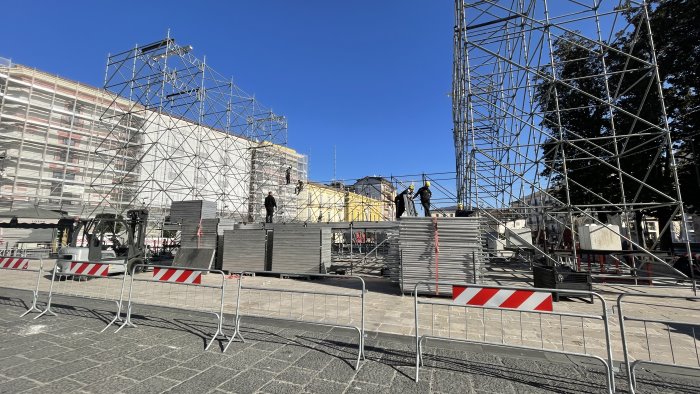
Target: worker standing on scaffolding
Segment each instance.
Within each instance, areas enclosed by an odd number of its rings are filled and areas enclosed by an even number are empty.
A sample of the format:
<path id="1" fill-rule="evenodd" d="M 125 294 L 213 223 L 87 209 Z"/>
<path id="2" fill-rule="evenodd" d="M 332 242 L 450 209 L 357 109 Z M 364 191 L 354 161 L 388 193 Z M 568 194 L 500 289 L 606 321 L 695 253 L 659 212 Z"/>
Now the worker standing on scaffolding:
<path id="1" fill-rule="evenodd" d="M 286 183 L 288 186 L 291 182 L 291 174 L 292 168 L 290 165 L 286 170 L 285 175 Z"/>
<path id="2" fill-rule="evenodd" d="M 426 181 L 423 187 L 420 188 L 413 197 L 413 200 L 420 195 L 420 200 L 423 208 L 425 217 L 431 217 L 430 210 L 430 200 L 432 196 L 432 193 L 429 188 L 430 186 L 430 182 Z"/>
<path id="3" fill-rule="evenodd" d="M 274 209 L 277 208 L 276 201 L 272 194 L 272 192 L 270 191 L 264 201 L 264 203 L 266 211 L 266 223 L 272 223 L 273 219 L 273 217 Z"/>
<path id="4" fill-rule="evenodd" d="M 412 195 L 414 187 L 412 183 L 408 188 L 401 193 L 396 196 L 394 200 L 396 209 L 396 219 L 398 219 L 402 216 L 406 209 L 406 200 L 410 199 Z"/>

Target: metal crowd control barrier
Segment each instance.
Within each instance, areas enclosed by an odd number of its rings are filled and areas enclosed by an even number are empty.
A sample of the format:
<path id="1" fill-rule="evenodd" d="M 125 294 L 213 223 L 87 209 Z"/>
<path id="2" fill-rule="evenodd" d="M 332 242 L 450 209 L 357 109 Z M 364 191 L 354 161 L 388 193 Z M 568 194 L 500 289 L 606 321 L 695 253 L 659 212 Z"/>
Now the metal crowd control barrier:
<path id="1" fill-rule="evenodd" d="M 116 310 L 113 318 L 101 332 L 105 330 L 117 321 L 121 321 L 121 315 L 124 291 L 127 274 L 126 269 L 127 265 L 125 259 L 118 260 L 104 260 L 98 263 L 86 262 L 65 262 L 57 261 L 53 269 L 47 304 L 45 309 L 35 319 L 47 314 L 54 316 L 56 315 L 51 309 L 54 295 L 69 297 L 93 299 L 111 301 L 116 304 Z M 110 267 L 119 267 L 113 271 L 120 271 L 115 275 L 110 275 Z"/>
<path id="2" fill-rule="evenodd" d="M 227 337 L 223 330 L 224 314 L 225 273 L 219 270 L 215 270 L 172 266 L 139 264 L 132 267 L 131 278 L 129 286 L 127 310 L 124 322 L 116 331 L 117 332 L 127 326 L 136 327 L 131 318 L 134 304 L 161 306 L 174 309 L 198 311 L 215 315 L 217 320 L 217 329 L 205 349 L 209 348 L 219 336 Z M 205 273 L 212 277 L 211 284 L 202 284 L 202 278 Z M 152 269 L 152 273 L 148 272 L 134 274 L 140 269 Z"/>
<path id="3" fill-rule="evenodd" d="M 39 286 L 40 280 L 43 274 L 43 259 L 34 259 L 23 257 L 0 257 L 0 270 L 7 270 L 11 277 L 16 273 L 36 272 L 36 280 L 34 288 L 32 291 L 32 301 L 31 306 L 19 317 L 23 317 L 32 311 L 41 312 L 41 311 L 37 306 Z M 39 263 L 37 268 L 33 268 L 32 266 L 37 260 Z"/>
<path id="4" fill-rule="evenodd" d="M 303 322 L 309 324 L 330 327 L 345 328 L 357 331 L 358 337 L 358 351 L 355 369 L 359 369 L 360 361 L 365 359 L 364 351 L 365 331 L 365 282 L 361 277 L 350 275 L 283 273 L 279 272 L 258 272 L 246 271 L 240 274 L 238 296 L 236 301 L 235 334 L 243 339 L 240 333 L 240 322 L 244 312 L 248 316 L 258 316 L 277 320 Z M 245 285 L 245 281 L 252 280 L 255 274 L 296 277 L 297 276 L 355 281 L 359 283 L 360 293 L 352 292 L 302 290 L 297 287 L 292 288 Z M 252 293 L 257 297 L 241 302 L 245 293 Z M 233 335 L 226 346 L 225 351 L 234 339 Z M 359 316 L 355 315 L 359 308 Z M 353 298 L 358 301 L 352 302 Z"/>
<path id="5" fill-rule="evenodd" d="M 590 358 L 602 364 L 605 368 L 607 390 L 612 394 L 615 390 L 610 334 L 606 301 L 598 293 L 579 290 L 545 289 L 525 287 L 488 286 L 458 282 L 447 282 L 421 281 L 416 284 L 413 290 L 415 321 L 416 366 L 415 381 L 418 381 L 420 368 L 423 364 L 423 343 L 428 339 L 433 339 L 513 349 L 531 350 Z M 554 292 L 575 297 L 589 296 L 600 300 L 601 314 L 592 314 L 561 312 L 554 312 L 551 301 Z M 600 320 L 604 326 L 605 358 L 590 353 L 586 343 L 585 320 Z M 543 317 L 559 322 L 562 350 L 545 348 L 545 340 L 543 328 Z M 419 287 L 427 285 L 452 286 L 454 300 L 432 298 L 418 299 Z M 567 350 L 564 338 L 564 327 L 563 318 L 571 318 L 580 319 L 580 324 L 567 326 L 567 331 L 574 327 L 582 333 L 576 340 L 582 340 L 582 345 L 569 344 L 583 351 Z M 477 309 L 476 315 L 482 317 L 483 331 L 477 327 L 476 339 L 469 339 L 469 309 Z M 487 330 L 487 310 L 500 316 L 500 326 L 496 327 L 500 333 L 500 341 L 486 339 L 496 331 L 493 327 Z M 506 327 L 512 326 L 504 326 L 504 314 L 510 314 L 508 322 L 520 325 L 519 336 L 517 329 L 507 337 L 519 338 L 520 344 L 506 343 Z M 529 324 L 528 335 L 539 327 L 539 339 L 528 338 L 527 342 L 540 342 L 540 347 L 525 345 L 523 323 Z M 430 309 L 431 322 L 429 329 L 420 325 L 420 309 Z M 523 313 L 539 318 L 529 322 L 523 320 Z M 435 308 L 446 308 L 446 313 L 436 314 Z M 464 311 L 458 316 L 451 315 L 453 309 Z M 464 327 L 464 336 L 454 337 L 452 332 L 461 333 Z M 421 327 L 428 329 L 429 333 L 421 334 Z M 436 317 L 438 317 L 438 326 L 436 329 Z M 460 329 L 452 328 L 459 325 Z"/>
<path id="6" fill-rule="evenodd" d="M 636 389 L 635 368 L 643 364 L 670 367 L 693 370 L 700 370 L 700 352 L 698 346 L 697 336 L 700 335 L 700 304 L 696 305 L 695 322 L 667 319 L 649 319 L 626 316 L 623 307 L 623 298 L 641 298 L 645 300 L 644 309 L 648 308 L 648 303 L 655 299 L 664 301 L 664 305 L 658 307 L 675 308 L 677 313 L 687 318 L 693 314 L 686 308 L 680 309 L 678 305 L 669 304 L 668 300 L 687 301 L 700 301 L 700 297 L 688 297 L 645 294 L 621 294 L 617 300 L 619 319 L 625 364 L 630 391 L 634 393 Z M 642 323 L 643 329 L 643 335 L 635 335 L 641 339 L 646 346 L 648 360 L 640 359 L 631 362 L 632 353 L 630 349 L 630 337 L 634 335 L 624 322 L 633 322 Z M 659 331 L 657 326 L 663 326 L 666 333 L 661 335 L 668 337 L 668 348 L 661 347 L 655 339 L 653 333 Z M 653 355 L 667 355 L 671 356 L 670 362 L 661 361 L 658 356 L 656 361 Z M 674 335 L 678 343 L 682 338 L 688 343 L 674 345 Z M 684 357 L 693 363 L 683 364 L 679 358 Z M 653 345 L 657 345 L 657 352 L 652 351 Z M 686 354 L 677 354 L 684 351 Z M 650 334 L 650 325 L 652 325 Z"/>

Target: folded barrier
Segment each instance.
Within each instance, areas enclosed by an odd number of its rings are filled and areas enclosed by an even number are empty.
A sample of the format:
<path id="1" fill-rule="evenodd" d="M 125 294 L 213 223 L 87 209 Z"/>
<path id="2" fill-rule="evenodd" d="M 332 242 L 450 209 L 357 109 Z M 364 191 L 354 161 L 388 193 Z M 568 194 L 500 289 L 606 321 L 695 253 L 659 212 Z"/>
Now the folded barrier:
<path id="1" fill-rule="evenodd" d="M 433 339 L 491 346 L 501 348 L 531 350 L 584 357 L 597 361 L 605 367 L 607 391 L 611 393 L 615 392 L 610 334 L 606 301 L 598 293 L 579 290 L 546 289 L 523 287 L 490 286 L 439 281 L 439 286 L 452 287 L 452 299 L 418 298 L 419 286 L 438 285 L 433 281 L 421 281 L 416 284 L 413 291 L 414 303 L 416 356 L 415 381 L 419 379 L 420 368 L 423 364 L 423 344 L 428 339 Z M 567 313 L 553 311 L 552 295 L 555 291 L 562 296 L 570 294 L 574 297 L 590 297 L 600 301 L 600 313 Z M 585 327 L 591 325 L 591 321 L 599 321 L 604 329 L 604 347 L 595 355 L 587 343 L 594 340 L 590 332 L 587 338 Z M 558 324 L 561 341 L 556 343 L 549 340 L 558 334 L 550 330 Z M 564 334 L 580 328 L 581 335 L 569 336 Z M 431 315 L 429 324 L 422 319 L 427 314 Z M 548 328 L 546 336 L 543 327 Z M 487 328 L 489 321 L 492 326 Z"/>
<path id="2" fill-rule="evenodd" d="M 185 267 L 153 265 L 135 265 L 132 269 L 128 290 L 128 301 L 124 323 L 115 331 L 118 332 L 126 326 L 137 327 L 132 321 L 133 308 L 135 304 L 161 306 L 174 309 L 198 311 L 215 315 L 217 328 L 211 339 L 205 348 L 206 351 L 220 335 L 228 339 L 223 330 L 224 317 L 223 310 L 225 290 L 225 274 L 219 270 L 202 269 Z M 140 269 L 144 270 L 152 268 L 152 272 L 146 272 L 135 274 Z M 203 284 L 204 274 L 209 279 Z"/>
<path id="3" fill-rule="evenodd" d="M 358 335 L 358 349 L 355 370 L 359 369 L 360 361 L 364 359 L 365 323 L 365 296 L 366 292 L 364 280 L 360 276 L 346 275 L 284 273 L 276 272 L 257 272 L 247 271 L 240 274 L 236 303 L 236 314 L 234 318 L 235 333 L 229 340 L 224 351 L 228 349 L 235 337 L 242 339 L 240 324 L 242 317 L 253 316 L 286 321 L 292 321 L 328 327 L 345 328 L 356 331 Z M 273 275 L 281 277 L 295 277 L 300 276 L 318 278 L 329 280 L 328 285 L 334 287 L 336 281 L 352 281 L 357 283 L 356 288 L 348 288 L 344 291 L 319 291 L 305 290 L 298 286 L 300 282 L 288 282 L 295 287 L 256 285 L 249 282 L 264 281 L 265 277 L 255 274 Z"/>
<path id="4" fill-rule="evenodd" d="M 56 262 L 53 269 L 46 308 L 35 319 L 45 315 L 56 315 L 51 309 L 55 296 L 92 299 L 110 301 L 115 302 L 116 310 L 113 319 L 100 331 L 103 332 L 110 326 L 121 319 L 124 290 L 127 274 L 126 269 L 127 265 L 125 259 L 118 260 L 104 260 L 100 262 Z"/>
<path id="5" fill-rule="evenodd" d="M 626 372 L 631 394 L 635 392 L 637 388 L 635 373 L 635 368 L 643 364 L 692 370 L 700 370 L 700 351 L 697 339 L 700 334 L 700 297 L 683 297 L 667 295 L 639 294 L 621 294 L 617 299 L 620 326 Z M 667 308 L 665 315 L 675 314 L 682 315 L 684 319 L 648 319 L 632 315 L 624 306 L 624 299 L 637 298 L 643 301 L 644 309 L 654 300 L 663 301 L 653 306 Z M 642 348 L 646 347 L 647 359 L 638 358 L 631 362 L 635 354 L 632 350 L 632 344 Z"/>
<path id="6" fill-rule="evenodd" d="M 41 312 L 37 305 L 40 280 L 43 274 L 43 259 L 35 259 L 23 257 L 0 257 L 0 270 L 6 271 L 8 275 L 13 276 L 23 276 L 27 273 L 36 273 L 36 280 L 32 292 L 32 302 L 30 306 L 20 317 L 24 317 L 29 313 L 34 311 Z"/>

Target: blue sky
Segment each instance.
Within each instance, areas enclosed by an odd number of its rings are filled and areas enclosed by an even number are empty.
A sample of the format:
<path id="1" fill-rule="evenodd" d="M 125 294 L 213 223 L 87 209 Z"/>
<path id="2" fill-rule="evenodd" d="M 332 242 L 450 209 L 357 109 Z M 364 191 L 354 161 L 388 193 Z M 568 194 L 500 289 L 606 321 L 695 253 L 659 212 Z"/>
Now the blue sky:
<path id="1" fill-rule="evenodd" d="M 208 64 L 223 75 L 233 76 L 237 84 L 276 112 L 289 118 L 289 146 L 309 155 L 311 179 L 322 181 L 333 179 L 333 146 L 337 151 L 337 179 L 350 179 L 370 175 L 393 175 L 454 171 L 450 98 L 452 57 L 453 2 L 449 0 L 427 1 L 412 0 L 311 1 L 129 1 L 26 1 L 8 2 L 3 5 L 3 38 L 0 42 L 0 57 L 99 87 L 103 83 L 106 53 L 127 50 L 136 43 L 143 44 L 163 38 L 169 27 L 178 43 L 193 45 L 196 57 L 206 56 Z"/>

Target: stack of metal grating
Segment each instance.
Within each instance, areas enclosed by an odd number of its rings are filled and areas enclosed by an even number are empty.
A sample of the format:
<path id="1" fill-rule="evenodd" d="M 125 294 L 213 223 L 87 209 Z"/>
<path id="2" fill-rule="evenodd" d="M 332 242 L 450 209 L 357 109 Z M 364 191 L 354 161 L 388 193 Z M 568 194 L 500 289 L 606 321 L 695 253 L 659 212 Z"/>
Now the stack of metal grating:
<path id="1" fill-rule="evenodd" d="M 305 227 L 301 225 L 277 225 L 274 229 L 274 233 L 272 267 L 272 271 L 277 272 L 300 273 L 317 273 L 321 272 L 322 257 L 322 244 L 321 240 L 322 230 L 318 227 Z M 330 237 L 330 230 L 325 233 Z"/>
<path id="2" fill-rule="evenodd" d="M 193 223 L 183 223 L 181 226 L 181 247 L 186 248 L 199 248 L 216 249 L 217 245 L 219 219 L 201 219 L 201 227 L 199 222 Z"/>
<path id="3" fill-rule="evenodd" d="M 200 200 L 192 200 L 188 201 L 173 201 L 170 210 L 170 223 L 179 223 L 183 225 L 191 223 L 199 223 L 200 219 L 212 219 L 216 218 L 217 211 L 216 202 Z"/>
<path id="4" fill-rule="evenodd" d="M 222 270 L 230 272 L 253 271 L 262 271 L 265 269 L 266 247 L 266 231 L 263 229 L 238 229 L 234 230 L 224 230 L 224 236 L 222 262 Z"/>
<path id="5" fill-rule="evenodd" d="M 474 283 L 478 278 L 482 263 L 482 245 L 479 218 L 415 218 L 407 217 L 400 220 L 400 238 L 399 242 L 401 257 L 401 276 L 400 285 L 403 293 L 409 293 L 413 291 L 416 284 L 420 281 L 426 281 L 427 284 L 419 286 L 418 291 L 423 294 L 451 295 L 451 286 L 444 285 L 436 286 L 437 281 L 443 282 Z"/>

